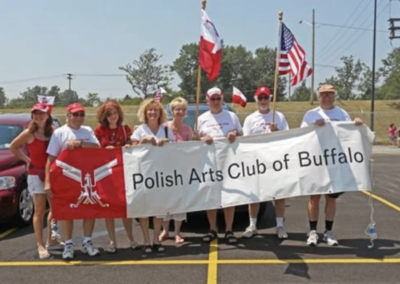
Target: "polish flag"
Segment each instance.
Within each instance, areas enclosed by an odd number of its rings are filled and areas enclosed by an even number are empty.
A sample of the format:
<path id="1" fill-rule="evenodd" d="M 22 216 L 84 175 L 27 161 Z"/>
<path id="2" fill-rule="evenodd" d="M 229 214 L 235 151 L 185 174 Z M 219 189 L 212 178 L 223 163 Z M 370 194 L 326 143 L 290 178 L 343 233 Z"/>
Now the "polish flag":
<path id="1" fill-rule="evenodd" d="M 167 93 L 165 89 L 161 87 L 160 87 L 155 94 L 154 99 L 161 103 L 162 103 L 163 94 L 166 93 Z"/>
<path id="2" fill-rule="evenodd" d="M 247 103 L 247 99 L 241 91 L 235 87 L 233 87 L 232 103 L 238 104 L 243 107 L 246 107 Z"/>
<path id="3" fill-rule="evenodd" d="M 54 104 L 55 100 L 55 96 L 50 96 L 38 95 L 38 102 L 41 103 L 46 104 L 49 108 L 49 113 L 53 112 L 52 111 L 52 108 Z"/>
<path id="4" fill-rule="evenodd" d="M 199 53 L 199 63 L 201 67 L 208 75 L 208 80 L 211 81 L 217 78 L 221 67 L 222 55 L 222 42 L 216 29 L 215 26 L 206 13 L 202 8 L 201 25 L 201 33 Z"/>

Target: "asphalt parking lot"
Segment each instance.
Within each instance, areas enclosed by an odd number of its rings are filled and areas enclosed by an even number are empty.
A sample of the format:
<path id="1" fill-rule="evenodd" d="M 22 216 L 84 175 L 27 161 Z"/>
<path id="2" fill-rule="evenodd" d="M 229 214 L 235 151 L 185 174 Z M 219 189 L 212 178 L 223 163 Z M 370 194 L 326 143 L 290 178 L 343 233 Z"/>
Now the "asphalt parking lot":
<path id="1" fill-rule="evenodd" d="M 373 248 L 368 248 L 370 242 L 365 232 L 370 220 L 369 196 L 364 192 L 347 193 L 339 198 L 334 230 L 340 245 L 333 248 L 321 242 L 317 247 L 308 247 L 305 242 L 308 228 L 307 207 L 307 197 L 287 199 L 285 227 L 289 235 L 289 240 L 279 241 L 274 234 L 274 217 L 272 206 L 268 208 L 262 219 L 258 221 L 259 235 L 249 240 L 240 239 L 237 245 L 233 246 L 225 243 L 222 229 L 220 233 L 220 239 L 210 244 L 202 244 L 201 237 L 208 229 L 205 218 L 195 218 L 184 224 L 183 232 L 186 241 L 182 245 L 176 246 L 172 239 L 165 242 L 166 253 L 146 255 L 139 251 L 129 249 L 121 223 L 117 222 L 118 240 L 120 248 L 116 255 L 103 254 L 92 259 L 79 253 L 80 238 L 75 239 L 76 251 L 75 260 L 71 262 L 61 261 L 61 251 L 55 251 L 52 259 L 45 261 L 39 260 L 34 245 L 33 231 L 31 227 L 16 229 L 11 226 L 0 225 L 0 283 L 7 283 L 94 283 L 213 283 L 397 283 L 400 276 L 399 264 L 400 260 L 400 197 L 399 189 L 400 179 L 397 168 L 400 150 L 384 148 L 375 151 L 372 170 L 374 186 L 372 193 L 373 199 L 374 217 L 378 236 Z M 99 220 L 96 225 L 93 243 L 103 249 L 107 243 L 104 220 Z M 234 227 L 235 234 L 239 237 L 248 224 L 248 216 L 238 215 Z M 139 225 L 135 223 L 134 231 L 136 239 L 141 242 L 142 238 Z M 80 236 L 82 232 L 80 222 L 76 222 L 74 236 Z M 321 233 L 324 228 L 321 206 L 321 214 L 318 228 Z"/>

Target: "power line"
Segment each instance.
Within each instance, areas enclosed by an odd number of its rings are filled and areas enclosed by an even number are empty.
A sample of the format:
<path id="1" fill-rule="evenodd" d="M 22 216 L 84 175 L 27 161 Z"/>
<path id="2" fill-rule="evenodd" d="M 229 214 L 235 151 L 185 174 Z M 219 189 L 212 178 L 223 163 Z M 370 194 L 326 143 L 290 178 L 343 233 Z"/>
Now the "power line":
<path id="1" fill-rule="evenodd" d="M 321 53 L 327 49 L 330 46 L 331 42 L 335 42 L 334 41 L 340 33 L 343 28 L 342 28 L 327 42 L 319 52 L 320 53 Z M 343 25 L 346 25 L 353 16 L 357 11 L 360 8 L 361 4 L 367 2 L 363 0 L 361 0 L 355 9 L 345 22 Z M 357 18 L 358 19 L 360 15 L 362 15 L 364 12 L 368 7 L 368 2 L 366 7 L 364 7 L 364 8 Z"/>
<path id="2" fill-rule="evenodd" d="M 344 48 L 345 51 L 349 50 L 349 48 L 353 46 L 358 40 L 365 32 L 364 30 L 363 32 L 359 33 L 359 35 L 348 45 Z M 379 18 L 384 11 L 390 3 L 389 1 L 388 4 L 382 8 L 382 9 L 379 13 L 377 17 Z M 343 54 L 341 55 L 328 63 L 326 64 L 328 65 L 332 64 L 334 62 L 342 56 Z M 367 27 L 371 27 L 369 26 L 373 25 L 373 23 L 369 23 L 371 24 Z M 335 54 L 338 52 L 334 53 Z M 332 56 L 328 57 L 329 58 Z"/>
<path id="3" fill-rule="evenodd" d="M 345 29 L 363 30 L 364 31 L 373 31 L 373 29 L 369 29 L 360 27 L 348 26 L 340 25 L 325 23 L 318 23 L 320 22 L 316 23 L 318 25 L 335 27 Z M 389 31 L 385 30 L 377 30 L 377 32 L 385 33 L 389 33 Z"/>
<path id="4" fill-rule="evenodd" d="M 0 82 L 1 85 L 8 84 L 20 83 L 24 82 L 40 80 L 50 79 L 60 77 L 63 75 L 54 75 L 50 76 L 41 77 L 31 78 L 23 79 L 7 81 Z"/>

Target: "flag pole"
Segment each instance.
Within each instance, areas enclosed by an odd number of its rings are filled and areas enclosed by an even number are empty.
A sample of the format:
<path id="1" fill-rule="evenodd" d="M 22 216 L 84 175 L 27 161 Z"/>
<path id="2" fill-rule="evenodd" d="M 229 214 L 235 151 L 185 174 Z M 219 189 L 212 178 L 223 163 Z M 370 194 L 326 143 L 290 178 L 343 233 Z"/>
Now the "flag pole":
<path id="1" fill-rule="evenodd" d="M 283 17 L 283 13 L 281 10 L 279 13 L 279 22 L 278 41 L 277 53 L 276 62 L 276 66 L 274 82 L 273 101 L 272 112 L 273 110 L 272 117 L 272 123 L 275 123 L 275 116 L 276 102 L 278 86 L 279 65 L 280 54 L 281 44 L 282 21 Z"/>
<path id="2" fill-rule="evenodd" d="M 196 99 L 195 118 L 195 130 L 198 130 L 198 125 L 199 107 L 200 100 L 201 86 L 201 67 L 199 63 L 198 68 L 197 84 L 196 95 Z M 202 0 L 202 9 L 205 10 L 207 1 L 206 0 Z"/>

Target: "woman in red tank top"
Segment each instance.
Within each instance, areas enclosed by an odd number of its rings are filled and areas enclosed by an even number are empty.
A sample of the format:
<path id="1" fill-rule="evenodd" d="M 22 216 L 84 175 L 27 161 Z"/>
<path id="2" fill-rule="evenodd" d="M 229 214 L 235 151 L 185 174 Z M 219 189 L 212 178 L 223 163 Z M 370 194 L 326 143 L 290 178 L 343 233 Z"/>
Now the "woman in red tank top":
<path id="1" fill-rule="evenodd" d="M 102 148 L 111 149 L 117 147 L 121 147 L 131 144 L 130 136 L 132 135 L 132 131 L 129 126 L 123 124 L 123 112 L 121 107 L 117 101 L 113 100 L 109 100 L 100 106 L 97 113 L 97 119 L 99 123 L 94 132 Z M 104 250 L 108 253 L 116 253 L 117 249 L 115 230 L 115 219 L 105 219 L 107 229 L 110 241 L 108 247 Z M 133 222 L 132 218 L 124 218 L 122 220 L 130 243 L 130 247 L 134 250 L 140 248 L 139 244 L 135 240 L 133 234 Z"/>
<path id="2" fill-rule="evenodd" d="M 51 209 L 48 215 L 47 222 L 48 226 L 46 247 L 43 243 L 43 236 L 44 218 L 46 210 L 46 204 L 47 196 L 44 190 L 44 177 L 45 167 L 47 160 L 47 145 L 53 132 L 52 119 L 49 113 L 49 105 L 38 103 L 33 106 L 31 110 L 32 118 L 27 128 L 23 131 L 14 139 L 10 145 L 10 151 L 17 157 L 26 163 L 28 171 L 28 189 L 34 200 L 34 208 L 33 225 L 39 257 L 41 259 L 45 259 L 50 257 L 47 247 L 50 245 L 52 216 Z M 29 151 L 29 157 L 20 148 L 27 143 Z"/>

